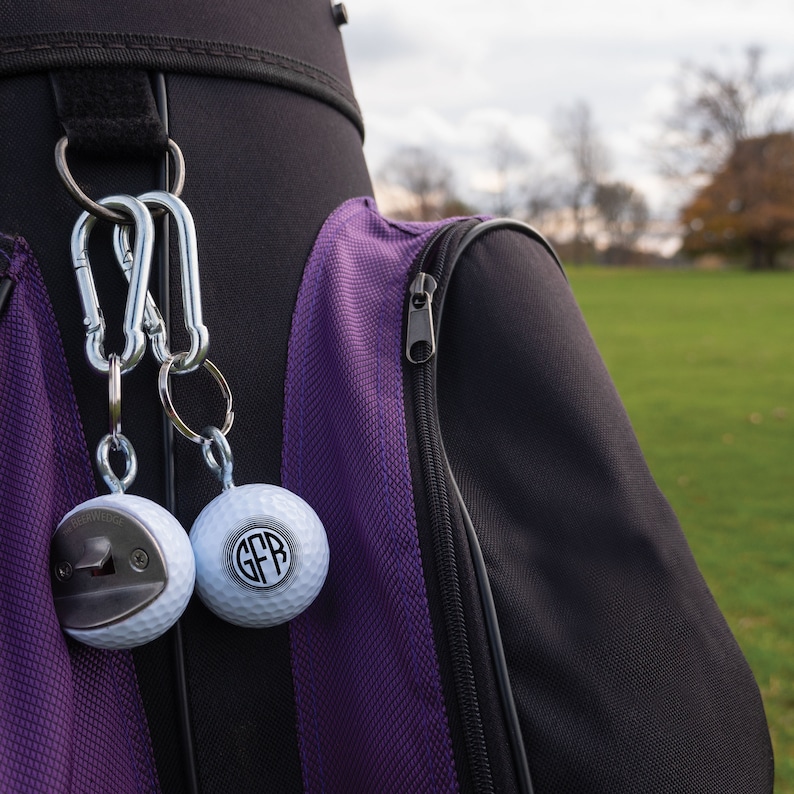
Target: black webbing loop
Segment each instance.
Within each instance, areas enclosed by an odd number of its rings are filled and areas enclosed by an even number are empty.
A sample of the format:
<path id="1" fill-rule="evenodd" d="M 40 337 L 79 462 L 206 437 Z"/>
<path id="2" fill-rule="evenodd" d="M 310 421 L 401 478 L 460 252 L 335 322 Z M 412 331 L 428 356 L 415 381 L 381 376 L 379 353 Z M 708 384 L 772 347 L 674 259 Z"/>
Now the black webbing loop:
<path id="1" fill-rule="evenodd" d="M 167 152 L 168 136 L 158 113 L 154 95 L 148 74 L 142 70 L 96 69 L 87 69 L 54 71 L 50 73 L 59 118 L 66 132 L 70 148 L 89 154 L 108 156 L 136 156 L 161 157 Z"/>

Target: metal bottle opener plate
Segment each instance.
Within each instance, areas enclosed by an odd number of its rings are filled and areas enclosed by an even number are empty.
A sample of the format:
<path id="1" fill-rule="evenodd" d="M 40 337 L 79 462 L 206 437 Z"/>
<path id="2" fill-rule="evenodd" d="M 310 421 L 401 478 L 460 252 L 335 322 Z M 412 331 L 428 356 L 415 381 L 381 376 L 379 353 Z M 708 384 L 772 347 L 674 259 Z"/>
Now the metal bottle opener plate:
<path id="1" fill-rule="evenodd" d="M 51 547 L 51 576 L 56 613 L 62 627 L 74 629 L 90 629 L 108 625 L 136 613 L 154 600 L 163 590 L 167 582 L 167 571 L 161 550 L 152 533 L 135 517 L 116 507 L 92 506 L 75 511 L 61 522 L 53 537 Z"/>

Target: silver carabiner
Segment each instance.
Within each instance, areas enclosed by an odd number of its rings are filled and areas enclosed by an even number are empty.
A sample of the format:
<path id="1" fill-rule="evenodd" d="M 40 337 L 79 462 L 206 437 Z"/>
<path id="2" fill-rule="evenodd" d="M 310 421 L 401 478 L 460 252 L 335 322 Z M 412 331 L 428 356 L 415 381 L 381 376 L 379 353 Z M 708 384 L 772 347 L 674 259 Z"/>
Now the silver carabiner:
<path id="1" fill-rule="evenodd" d="M 165 326 L 162 316 L 150 294 L 146 296 L 145 327 L 152 344 L 153 353 L 161 365 L 175 356 L 172 367 L 174 374 L 184 374 L 197 370 L 205 361 L 209 346 L 209 333 L 207 327 L 203 324 L 196 236 L 194 221 L 188 208 L 183 201 L 167 191 L 150 191 L 137 197 L 148 207 L 164 209 L 175 220 L 179 246 L 182 302 L 185 328 L 190 338 L 190 350 L 184 353 L 172 354 L 168 346 Z M 128 278 L 132 270 L 127 264 L 130 247 L 130 231 L 128 226 L 117 226 L 114 237 L 114 246 L 119 263 Z"/>
<path id="2" fill-rule="evenodd" d="M 169 358 L 171 354 L 168 347 L 166 323 L 151 293 L 147 291 L 146 295 L 143 328 L 150 341 L 155 358 L 161 363 Z M 114 226 L 113 245 L 116 258 L 127 281 L 131 280 L 132 276 L 133 252 L 130 247 L 130 239 L 128 227 L 118 224 Z"/>
<path id="3" fill-rule="evenodd" d="M 120 358 L 120 369 L 122 373 L 134 368 L 145 351 L 146 339 L 143 329 L 145 303 L 151 266 L 155 232 L 150 212 L 142 202 L 132 196 L 114 195 L 99 200 L 98 204 L 125 211 L 132 218 L 135 229 L 135 238 L 130 266 L 129 284 L 123 322 L 125 346 Z M 97 220 L 96 216 L 84 211 L 73 228 L 71 239 L 71 255 L 83 311 L 86 336 L 86 355 L 90 365 L 99 372 L 105 373 L 109 372 L 109 363 L 104 351 L 105 331 L 106 325 L 100 306 L 89 258 L 88 247 L 90 234 Z"/>

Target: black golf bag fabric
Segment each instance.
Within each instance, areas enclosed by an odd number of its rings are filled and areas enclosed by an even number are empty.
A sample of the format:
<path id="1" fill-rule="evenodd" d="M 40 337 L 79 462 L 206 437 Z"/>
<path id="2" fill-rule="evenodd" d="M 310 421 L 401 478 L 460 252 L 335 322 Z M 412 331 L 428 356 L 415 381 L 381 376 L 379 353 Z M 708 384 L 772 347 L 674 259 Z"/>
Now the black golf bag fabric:
<path id="1" fill-rule="evenodd" d="M 694 562 L 673 512 L 653 481 L 619 399 L 566 284 L 543 250 L 507 230 L 485 235 L 473 243 L 451 278 L 441 319 L 437 364 L 439 414 L 446 454 L 477 535 L 488 573 L 536 791 L 769 791 L 772 787 L 772 756 L 756 684 Z"/>
<path id="2" fill-rule="evenodd" d="M 444 448 L 462 498 L 454 519 L 473 662 L 493 778 L 488 791 L 519 791 L 477 579 L 464 531 L 467 511 L 482 548 L 535 791 L 769 792 L 772 784 L 771 753 L 757 686 L 699 574 L 670 509 L 652 482 L 622 408 L 564 281 L 544 248 L 518 232 L 499 232 L 474 242 L 446 287 L 435 376 Z M 68 239 L 78 210 L 61 185 L 51 158 L 61 134 L 48 70 L 100 66 L 165 72 L 169 134 L 184 151 L 188 174 L 183 195 L 198 227 L 205 321 L 213 331 L 211 357 L 236 382 L 235 471 L 241 482 L 280 481 L 283 388 L 292 313 L 306 260 L 325 218 L 348 198 L 372 192 L 361 152 L 360 127 L 337 30 L 325 1 L 286 6 L 240 1 L 223 3 L 152 3 L 98 8 L 95 3 L 21 3 L 3 9 L 0 48 L 0 125 L 3 179 L 0 230 L 26 237 L 41 265 L 59 325 L 89 447 L 107 430 L 106 389 L 84 361 L 82 320 L 68 256 Z M 287 627 L 246 631 L 221 622 L 194 599 L 181 622 L 181 661 L 170 635 L 133 652 L 163 792 L 302 791 Z M 416 437 L 411 442 L 421 546 L 460 790 L 481 791 L 466 761 L 467 748 L 451 672 L 454 652 L 447 641 Z M 161 503 L 167 502 L 160 402 L 150 385 L 157 372 L 144 361 L 139 378 L 125 381 L 124 425 L 133 428 L 141 467 L 134 491 Z M 91 196 L 150 190 L 160 182 L 159 161 L 142 157 L 106 158 L 70 150 L 69 163 Z M 176 443 L 176 513 L 186 527 L 218 490 L 190 444 Z M 174 394 L 190 424 L 218 411 L 216 389 L 209 378 Z M 120 317 L 124 296 L 114 293 L 109 243 L 97 235 L 95 268 L 106 315 Z M 189 696 L 191 755 L 181 734 L 180 688 Z M 175 329 L 181 324 L 178 293 L 170 297 Z M 302 82 L 289 82 L 298 61 Z M 170 257 L 173 280 L 178 283 L 176 256 Z"/>

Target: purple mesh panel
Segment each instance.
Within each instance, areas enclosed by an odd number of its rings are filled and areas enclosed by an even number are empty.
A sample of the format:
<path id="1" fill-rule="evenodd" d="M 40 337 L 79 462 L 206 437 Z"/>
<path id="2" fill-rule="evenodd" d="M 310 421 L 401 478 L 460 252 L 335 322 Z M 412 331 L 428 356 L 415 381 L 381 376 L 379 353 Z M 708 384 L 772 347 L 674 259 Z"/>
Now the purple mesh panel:
<path id="1" fill-rule="evenodd" d="M 401 333 L 409 267 L 434 228 L 424 224 L 390 224 L 381 219 L 370 200 L 356 199 L 341 206 L 325 223 L 307 265 L 294 316 L 287 375 L 284 432 L 283 484 L 309 500 L 325 524 L 331 548 L 330 570 L 324 589 L 310 609 L 290 625 L 300 750 L 306 791 L 346 794 L 353 792 L 450 792 L 458 790 L 419 550 L 407 448 L 401 367 Z"/>
<path id="2" fill-rule="evenodd" d="M 68 792 L 159 792 L 147 728 L 130 653 L 96 651 L 64 640 L 54 612 L 48 569 L 50 538 L 60 518 L 73 506 L 95 495 L 93 476 L 56 324 L 38 267 L 24 240 L 16 239 L 7 272 L 16 286 L 0 322 L 0 540 L 3 556 L 3 574 L 0 589 L 0 788 L 5 791 Z M 6 237 L 8 251 L 13 243 Z"/>

